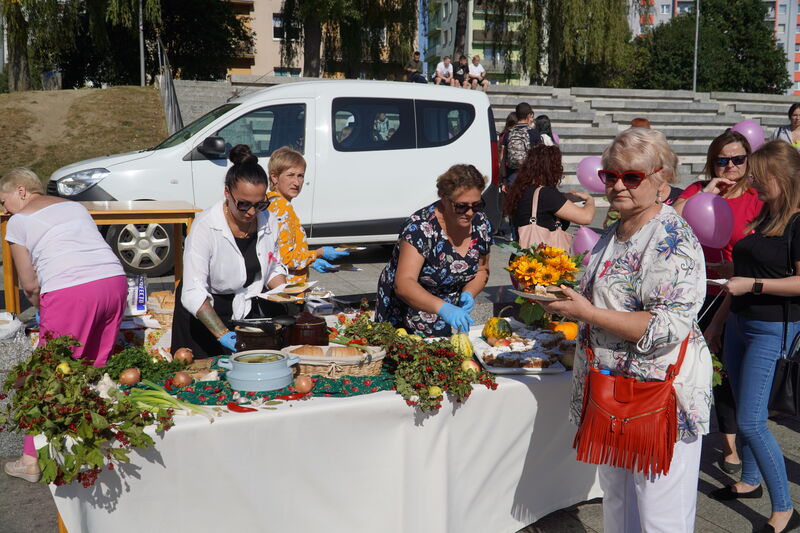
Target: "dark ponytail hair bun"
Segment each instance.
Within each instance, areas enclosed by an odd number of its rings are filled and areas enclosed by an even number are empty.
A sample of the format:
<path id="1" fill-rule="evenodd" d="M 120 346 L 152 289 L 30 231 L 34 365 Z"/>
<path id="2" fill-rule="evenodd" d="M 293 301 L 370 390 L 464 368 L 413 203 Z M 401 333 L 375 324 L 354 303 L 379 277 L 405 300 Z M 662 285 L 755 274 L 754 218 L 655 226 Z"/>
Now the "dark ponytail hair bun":
<path id="1" fill-rule="evenodd" d="M 262 166 L 258 164 L 258 157 L 254 155 L 248 145 L 240 144 L 235 146 L 230 150 L 229 159 L 233 164 L 228 170 L 226 175 L 225 182 L 226 187 L 230 190 L 234 188 L 240 181 L 245 181 L 254 185 L 262 185 L 266 188 L 268 184 L 268 178 L 266 172 Z"/>
<path id="2" fill-rule="evenodd" d="M 258 157 L 252 154 L 250 147 L 248 145 L 238 144 L 231 149 L 229 155 L 229 160 L 235 165 L 240 165 L 254 163 L 258 163 Z"/>

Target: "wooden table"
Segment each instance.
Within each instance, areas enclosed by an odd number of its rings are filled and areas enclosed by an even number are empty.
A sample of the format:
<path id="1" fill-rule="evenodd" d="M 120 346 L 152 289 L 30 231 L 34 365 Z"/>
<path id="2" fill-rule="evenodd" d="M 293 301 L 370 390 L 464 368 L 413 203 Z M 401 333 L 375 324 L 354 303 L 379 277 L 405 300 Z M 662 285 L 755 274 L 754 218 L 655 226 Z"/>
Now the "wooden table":
<path id="1" fill-rule="evenodd" d="M 94 201 L 92 202 L 79 202 L 87 209 L 97 225 L 150 224 L 148 223 L 173 224 L 173 246 L 175 281 L 176 287 L 182 276 L 182 225 L 186 225 L 187 234 L 198 210 L 192 203 L 180 201 Z M 20 308 L 20 300 L 17 274 L 13 266 L 9 243 L 5 239 L 6 227 L 11 214 L 5 213 L 0 218 L 0 237 L 2 241 L 3 274 L 5 294 L 5 311 L 19 314 Z"/>

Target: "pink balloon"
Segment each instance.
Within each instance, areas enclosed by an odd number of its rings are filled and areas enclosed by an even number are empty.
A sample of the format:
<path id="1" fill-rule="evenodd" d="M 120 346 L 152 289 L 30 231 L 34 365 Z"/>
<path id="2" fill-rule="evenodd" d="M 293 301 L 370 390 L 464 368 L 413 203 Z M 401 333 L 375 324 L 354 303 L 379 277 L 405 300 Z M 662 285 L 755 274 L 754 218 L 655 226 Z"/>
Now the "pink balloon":
<path id="1" fill-rule="evenodd" d="M 553 132 L 552 135 L 553 141 L 554 139 L 555 144 L 560 144 L 560 139 L 557 133 Z"/>
<path id="2" fill-rule="evenodd" d="M 751 120 L 746 120 L 738 123 L 731 128 L 733 130 L 743 135 L 748 141 L 753 152 L 759 149 L 764 143 L 764 134 L 763 130 L 759 124 Z"/>
<path id="3" fill-rule="evenodd" d="M 711 248 L 721 249 L 727 245 L 731 238 L 733 227 L 733 213 L 728 203 L 722 198 L 716 194 L 701 192 L 688 199 L 683 208 L 683 217 L 692 228 L 700 243 Z"/>
<path id="4" fill-rule="evenodd" d="M 605 193 L 605 186 L 598 176 L 598 171 L 602 169 L 601 157 L 597 156 L 587 156 L 579 164 L 577 170 L 577 176 L 578 180 L 587 190 L 598 193 Z"/>
<path id="5" fill-rule="evenodd" d="M 601 235 L 586 227 L 580 227 L 575 234 L 572 243 L 572 250 L 573 254 L 586 253 L 582 261 L 583 265 L 588 265 L 591 252 L 598 241 Z"/>

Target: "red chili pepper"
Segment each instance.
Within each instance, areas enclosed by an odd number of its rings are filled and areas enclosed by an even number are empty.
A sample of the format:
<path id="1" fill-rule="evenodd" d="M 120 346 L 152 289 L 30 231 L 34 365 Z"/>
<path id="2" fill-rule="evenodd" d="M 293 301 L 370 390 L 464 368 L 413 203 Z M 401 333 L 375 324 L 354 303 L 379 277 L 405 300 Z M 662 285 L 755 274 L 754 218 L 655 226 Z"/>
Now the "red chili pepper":
<path id="1" fill-rule="evenodd" d="M 226 407 L 231 411 L 239 413 L 252 412 L 258 411 L 256 410 L 258 409 L 243 406 L 238 404 L 234 402 L 229 402 Z"/>
<path id="2" fill-rule="evenodd" d="M 293 394 L 289 394 L 275 397 L 278 399 L 286 401 L 297 400 L 301 399 L 307 394 L 301 393 L 291 393 Z"/>

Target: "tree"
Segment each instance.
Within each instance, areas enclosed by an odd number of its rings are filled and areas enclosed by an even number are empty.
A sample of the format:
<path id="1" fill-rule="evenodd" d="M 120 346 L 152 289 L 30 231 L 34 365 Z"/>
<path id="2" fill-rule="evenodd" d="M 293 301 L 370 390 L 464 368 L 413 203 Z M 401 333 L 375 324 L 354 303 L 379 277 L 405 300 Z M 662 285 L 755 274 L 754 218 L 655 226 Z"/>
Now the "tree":
<path id="1" fill-rule="evenodd" d="M 284 0 L 282 15 L 284 31 L 282 42 L 282 64 L 292 65 L 302 43 L 304 58 L 303 75 L 309 77 L 319 76 L 323 70 L 330 73 L 342 71 L 348 77 L 357 77 L 369 70 L 372 77 L 383 77 L 390 74 L 388 70 L 409 58 L 417 28 L 417 3 L 404 0 Z M 293 39 L 291 30 L 302 28 L 302 34 Z"/>
<path id="2" fill-rule="evenodd" d="M 457 4 L 456 19 L 454 42 L 453 61 L 458 61 L 460 55 L 469 53 L 465 49 L 466 33 L 467 29 L 468 5 L 469 4 L 468 0 L 458 0 Z"/>
<path id="3" fill-rule="evenodd" d="M 765 22 L 767 8 L 763 3 L 746 0 L 703 0 L 700 18 L 700 36 L 698 58 L 698 91 L 718 91 L 782 94 L 791 84 L 788 78 L 785 52 L 776 46 L 771 25 Z M 638 88 L 669 89 L 690 89 L 692 85 L 692 69 L 695 23 L 695 15 L 691 13 L 677 16 L 668 23 L 658 26 L 635 41 L 635 46 L 650 58 L 646 73 L 631 80 L 631 85 Z"/>
<path id="4" fill-rule="evenodd" d="M 612 83 L 607 72 L 620 70 L 620 60 L 631 36 L 627 21 L 629 0 L 486 0 L 487 30 L 492 37 L 493 49 L 505 54 L 507 71 L 516 68 L 530 73 L 532 83 L 544 83 L 555 86 L 588 85 L 606 86 Z M 512 17 L 520 21 L 515 24 L 508 24 Z M 513 54 L 518 54 L 519 58 L 515 63 Z"/>
<path id="5" fill-rule="evenodd" d="M 23 8 L 20 3 L 9 0 L 3 0 L 2 5 L 2 15 L 6 22 L 6 29 L 8 52 L 8 88 L 10 92 L 28 90 L 30 86 L 30 79 L 28 67 L 28 51 L 27 40 L 28 28 L 27 21 L 23 13 Z"/>

